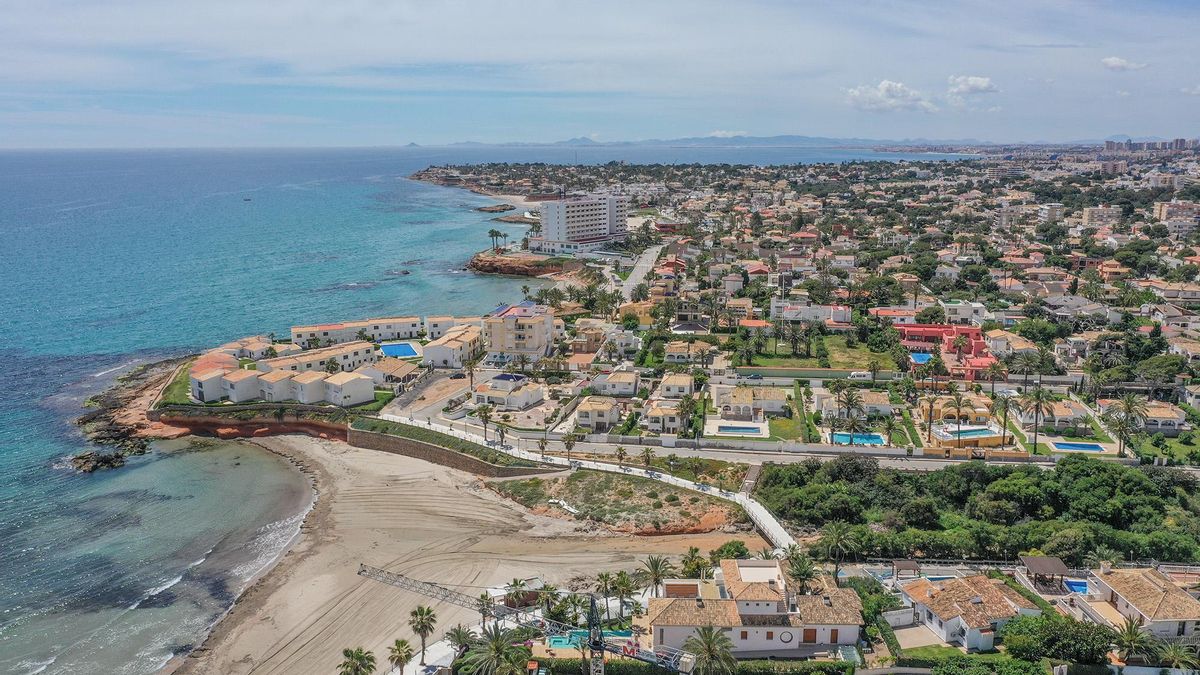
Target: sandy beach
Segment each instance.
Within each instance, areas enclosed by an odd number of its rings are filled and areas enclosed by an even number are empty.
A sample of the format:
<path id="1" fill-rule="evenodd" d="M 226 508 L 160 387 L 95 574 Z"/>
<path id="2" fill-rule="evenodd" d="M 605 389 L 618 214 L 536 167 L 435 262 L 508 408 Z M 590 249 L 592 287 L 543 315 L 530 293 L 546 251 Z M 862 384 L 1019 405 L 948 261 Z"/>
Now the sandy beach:
<path id="1" fill-rule="evenodd" d="M 360 561 L 423 580 L 453 585 L 471 596 L 516 577 L 540 576 L 565 588 L 571 579 L 605 570 L 634 569 L 640 559 L 651 552 L 678 555 L 693 545 L 705 552 L 732 538 L 743 539 L 753 551 L 766 544 L 755 535 L 718 533 L 659 537 L 632 537 L 578 530 L 580 523 L 536 515 L 484 488 L 475 476 L 418 460 L 357 448 L 338 442 L 299 436 L 256 439 L 257 444 L 293 459 L 312 479 L 319 496 L 297 540 L 272 571 L 247 590 L 202 646 L 174 666 L 178 673 L 261 673 L 334 672 L 343 648 L 362 646 L 383 659 L 388 645 L 397 638 L 415 639 L 407 627 L 408 612 L 427 599 L 356 576 Z M 479 615 L 467 609 L 437 602 L 438 627 L 431 643 L 456 623 L 476 624 Z"/>

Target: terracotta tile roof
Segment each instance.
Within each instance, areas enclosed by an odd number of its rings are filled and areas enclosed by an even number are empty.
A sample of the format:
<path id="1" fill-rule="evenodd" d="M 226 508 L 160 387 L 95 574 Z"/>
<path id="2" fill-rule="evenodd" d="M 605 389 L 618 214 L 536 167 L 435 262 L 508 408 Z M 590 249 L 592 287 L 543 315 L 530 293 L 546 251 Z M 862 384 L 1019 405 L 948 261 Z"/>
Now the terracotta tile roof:
<path id="1" fill-rule="evenodd" d="M 1014 617 L 1020 609 L 1036 609 L 1036 606 L 999 580 L 982 575 L 967 577 L 935 582 L 922 578 L 903 585 L 901 591 L 915 602 L 927 606 L 940 620 L 947 621 L 960 617 L 968 628 L 987 628 L 993 621 Z"/>
<path id="2" fill-rule="evenodd" d="M 650 598 L 647 616 L 652 626 L 704 626 L 725 627 L 729 628 L 741 625 L 741 618 L 737 610 L 736 601 L 730 600 L 715 600 L 684 598 Z"/>
<path id="3" fill-rule="evenodd" d="M 1156 569 L 1139 568 L 1137 569 L 1112 569 L 1106 573 L 1100 570 L 1093 570 L 1093 575 L 1111 588 L 1151 621 L 1168 620 L 1200 620 L 1200 601 L 1198 601 Z"/>
<path id="4" fill-rule="evenodd" d="M 861 601 L 857 593 L 850 589 L 838 588 L 827 589 L 821 594 L 795 596 L 794 601 L 799 614 L 790 614 L 793 626 L 812 625 L 863 625 Z"/>
<path id="5" fill-rule="evenodd" d="M 735 600 L 748 601 L 779 601 L 783 599 L 783 587 L 779 583 L 772 585 L 764 581 L 758 581 L 750 582 L 743 580 L 737 560 L 726 559 L 721 561 L 720 565 L 724 582 L 728 595 Z"/>

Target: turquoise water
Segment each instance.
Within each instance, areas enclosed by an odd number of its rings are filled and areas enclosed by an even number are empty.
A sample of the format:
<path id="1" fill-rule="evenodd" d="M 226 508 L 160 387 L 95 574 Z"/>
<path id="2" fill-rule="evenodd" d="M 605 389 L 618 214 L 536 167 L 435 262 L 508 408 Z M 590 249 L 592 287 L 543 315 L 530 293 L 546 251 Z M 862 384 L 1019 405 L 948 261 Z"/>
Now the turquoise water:
<path id="1" fill-rule="evenodd" d="M 856 445 L 884 445 L 885 441 L 881 434 L 876 433 L 854 434 L 852 439 L 851 433 L 846 432 L 836 432 L 832 434 L 833 443 L 838 444 L 851 444 L 851 442 Z"/>
<path id="2" fill-rule="evenodd" d="M 492 226 L 519 238 L 525 228 L 498 224 L 473 209 L 493 201 L 461 190 L 415 183 L 403 177 L 430 164 L 485 161 L 778 163 L 872 159 L 938 159 L 944 156 L 814 148 L 415 148 L 350 150 L 0 151 L 0 308 L 0 650 L 0 673 L 149 673 L 168 657 L 197 644 L 255 570 L 280 550 L 308 499 L 307 482 L 282 462 L 249 446 L 229 443 L 182 451 L 170 445 L 117 471 L 81 476 L 65 467 L 62 460 L 86 447 L 71 422 L 85 400 L 131 364 L 185 353 L 258 332 L 285 333 L 289 325 L 397 313 L 477 313 L 517 298 L 527 280 L 477 276 L 461 270 L 471 254 L 485 246 Z"/>
<path id="3" fill-rule="evenodd" d="M 1075 593 L 1086 594 L 1088 593 L 1088 582 L 1085 580 L 1068 579 L 1063 582 L 1065 587 L 1071 592 Z"/>
<path id="4" fill-rule="evenodd" d="M 915 352 L 910 354 L 910 357 L 913 362 L 918 365 L 922 365 L 928 363 L 932 358 L 932 354 L 928 353 L 923 353 Z"/>
<path id="5" fill-rule="evenodd" d="M 390 343 L 381 345 L 380 349 L 385 355 L 398 358 L 409 358 L 418 355 L 415 349 L 411 344 L 405 343 Z"/>
<path id="6" fill-rule="evenodd" d="M 761 433 L 760 427 L 754 426 L 741 426 L 719 425 L 717 430 L 721 433 L 736 434 Z"/>
<path id="7" fill-rule="evenodd" d="M 552 648 L 561 649 L 570 648 L 574 648 L 578 645 L 580 640 L 587 640 L 587 631 L 572 631 L 566 635 L 552 636 L 547 639 L 547 645 Z M 632 636 L 632 631 L 602 631 L 605 638 L 628 638 Z"/>
<path id="8" fill-rule="evenodd" d="M 1094 443 L 1064 442 L 1054 442 L 1053 444 L 1056 449 L 1073 451 L 1096 452 L 1103 452 L 1104 448 L 1100 444 Z"/>
<path id="9" fill-rule="evenodd" d="M 966 429 L 959 431 L 955 431 L 947 430 L 948 433 L 959 438 L 969 438 L 988 437 L 1000 435 L 997 432 L 986 428 L 981 428 L 977 429 Z"/>

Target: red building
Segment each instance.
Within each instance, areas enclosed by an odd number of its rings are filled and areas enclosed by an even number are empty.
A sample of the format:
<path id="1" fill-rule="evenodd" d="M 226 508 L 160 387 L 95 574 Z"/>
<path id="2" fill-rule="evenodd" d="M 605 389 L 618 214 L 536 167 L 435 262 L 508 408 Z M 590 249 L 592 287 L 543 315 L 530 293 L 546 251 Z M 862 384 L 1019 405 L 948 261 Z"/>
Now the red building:
<path id="1" fill-rule="evenodd" d="M 930 353 L 938 353 L 949 371 L 952 378 L 970 381 L 984 380 L 987 376 L 986 371 L 997 359 L 990 354 L 979 327 L 964 325 L 936 324 L 901 324 L 894 326 L 901 336 L 901 344 L 910 351 Z M 959 349 L 955 343 L 960 336 L 966 339 Z"/>

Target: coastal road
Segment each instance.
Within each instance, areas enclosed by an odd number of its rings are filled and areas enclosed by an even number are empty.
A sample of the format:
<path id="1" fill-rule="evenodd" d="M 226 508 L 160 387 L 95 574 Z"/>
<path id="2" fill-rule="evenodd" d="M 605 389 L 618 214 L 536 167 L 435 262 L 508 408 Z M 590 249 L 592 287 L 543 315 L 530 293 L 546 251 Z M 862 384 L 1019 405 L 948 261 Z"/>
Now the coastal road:
<path id="1" fill-rule="evenodd" d="M 647 249 L 639 256 L 629 276 L 622 284 L 620 288 L 622 293 L 627 300 L 631 298 L 632 291 L 637 285 L 645 280 L 657 259 L 659 252 L 667 245 L 664 243 Z"/>

